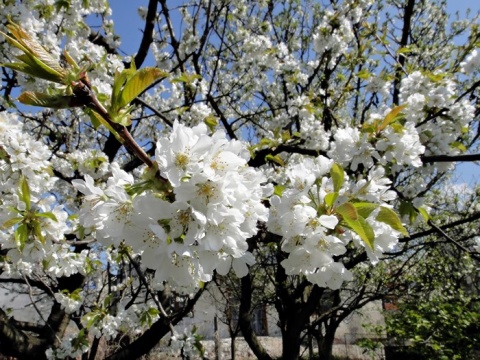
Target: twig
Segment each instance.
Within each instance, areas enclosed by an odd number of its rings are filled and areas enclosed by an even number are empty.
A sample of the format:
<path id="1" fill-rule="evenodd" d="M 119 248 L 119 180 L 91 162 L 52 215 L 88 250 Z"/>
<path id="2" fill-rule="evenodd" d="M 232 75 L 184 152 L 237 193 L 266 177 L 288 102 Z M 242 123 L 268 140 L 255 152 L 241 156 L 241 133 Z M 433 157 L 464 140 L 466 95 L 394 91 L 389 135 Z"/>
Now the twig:
<path id="1" fill-rule="evenodd" d="M 169 318 L 161 303 L 158 300 L 156 296 L 151 290 L 145 277 L 136 261 L 132 258 L 128 250 L 125 252 L 129 260 L 133 266 L 138 275 L 141 282 L 145 287 L 147 292 L 152 298 L 157 306 L 157 307 L 161 313 L 165 318 L 165 319 L 169 319 Z M 168 323 L 172 336 L 175 332 L 173 326 L 170 320 Z"/>
<path id="2" fill-rule="evenodd" d="M 41 320 L 51 329 L 52 333 L 54 333 L 56 338 L 60 343 L 61 341 L 61 340 L 51 326 L 45 319 L 40 311 L 37 306 L 36 303 L 33 298 L 33 290 L 26 276 L 24 274 L 23 277 L 27 286 L 28 286 L 29 292 L 29 297 L 31 301 L 32 305 L 38 314 Z"/>

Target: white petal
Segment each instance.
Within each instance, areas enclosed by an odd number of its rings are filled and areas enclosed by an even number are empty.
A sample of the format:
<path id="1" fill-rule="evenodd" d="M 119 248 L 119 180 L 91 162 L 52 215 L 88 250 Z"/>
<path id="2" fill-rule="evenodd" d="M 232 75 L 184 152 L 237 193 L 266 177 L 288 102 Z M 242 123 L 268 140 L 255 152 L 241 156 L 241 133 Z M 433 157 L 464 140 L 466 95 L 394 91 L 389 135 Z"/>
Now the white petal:
<path id="1" fill-rule="evenodd" d="M 338 219 L 336 216 L 332 215 L 322 215 L 319 220 L 321 225 L 325 227 L 333 230 L 338 223 Z"/>

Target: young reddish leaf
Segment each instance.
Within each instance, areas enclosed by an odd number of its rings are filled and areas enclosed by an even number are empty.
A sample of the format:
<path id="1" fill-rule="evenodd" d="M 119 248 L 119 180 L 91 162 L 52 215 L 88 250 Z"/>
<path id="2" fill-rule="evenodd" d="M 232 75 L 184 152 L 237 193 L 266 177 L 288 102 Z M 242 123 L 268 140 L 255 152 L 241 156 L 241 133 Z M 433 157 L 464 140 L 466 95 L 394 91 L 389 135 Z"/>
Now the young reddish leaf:
<path id="1" fill-rule="evenodd" d="M 81 106 L 80 102 L 77 105 L 77 100 L 74 95 L 69 96 L 59 95 L 50 95 L 42 93 L 36 92 L 32 92 L 28 91 L 23 93 L 18 97 L 18 101 L 26 105 L 59 109 Z"/>
<path id="2" fill-rule="evenodd" d="M 21 50 L 33 57 L 37 58 L 38 61 L 42 62 L 44 66 L 60 74 L 64 72 L 64 70 L 57 61 L 51 56 L 50 52 L 46 49 L 40 44 L 17 24 L 11 22 L 7 27 L 10 32 L 16 40 L 16 44 L 14 43 L 12 44 L 17 47 Z M 8 37 L 6 36 L 6 37 L 8 41 Z M 17 45 L 20 44 L 20 47 Z"/>
<path id="3" fill-rule="evenodd" d="M 377 133 L 379 133 L 383 130 L 392 122 L 396 119 L 399 114 L 406 106 L 406 104 L 398 106 L 397 106 L 388 113 L 381 124 L 379 125 L 377 129 Z"/>

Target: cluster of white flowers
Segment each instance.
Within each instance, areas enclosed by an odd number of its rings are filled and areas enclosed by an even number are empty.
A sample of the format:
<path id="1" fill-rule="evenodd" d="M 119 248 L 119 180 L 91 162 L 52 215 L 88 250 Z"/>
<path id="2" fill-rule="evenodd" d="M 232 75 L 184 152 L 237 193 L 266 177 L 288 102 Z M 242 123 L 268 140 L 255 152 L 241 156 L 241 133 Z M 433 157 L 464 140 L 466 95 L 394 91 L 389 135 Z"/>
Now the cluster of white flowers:
<path id="1" fill-rule="evenodd" d="M 478 253 L 480 253 L 480 237 L 475 237 L 474 240 L 475 241 L 474 250 Z"/>
<path id="2" fill-rule="evenodd" d="M 319 286 L 338 289 L 344 281 L 352 280 L 352 273 L 340 262 L 335 260 L 335 256 L 340 256 L 346 252 L 348 243 L 353 240 L 356 245 L 366 248 L 371 260 L 375 262 L 382 253 L 394 247 L 397 242 L 399 233 L 386 224 L 376 219 L 380 205 L 388 207 L 387 203 L 395 199 L 395 193 L 389 189 L 390 181 L 384 177 L 384 170 L 380 167 L 371 169 L 367 180 L 361 180 L 356 183 L 346 180 L 340 189 L 335 192 L 334 180 L 328 175 L 334 163 L 325 157 L 321 156 L 314 159 L 309 158 L 301 159 L 297 164 L 289 166 L 286 171 L 289 187 L 283 191 L 282 197 L 275 195 L 271 198 L 271 211 L 268 223 L 270 231 L 283 236 L 281 249 L 290 255 L 281 263 L 288 275 L 304 274 L 309 281 Z M 366 201 L 376 209 L 367 215 L 365 220 L 371 227 L 376 235 L 373 248 L 368 247 L 355 232 L 339 224 L 342 216 L 334 211 L 351 199 Z"/>
<path id="3" fill-rule="evenodd" d="M 60 345 L 54 349 L 52 348 L 47 349 L 45 353 L 47 359 L 55 360 L 58 359 L 65 359 L 76 358 L 87 352 L 89 350 L 89 346 L 86 343 L 81 346 L 74 346 L 75 339 L 77 338 L 72 336 L 62 339 L 62 340 Z"/>
<path id="4" fill-rule="evenodd" d="M 25 260 L 40 264 L 54 253 L 60 245 L 54 244 L 63 240 L 65 235 L 69 230 L 67 223 L 68 214 L 62 205 L 59 205 L 54 196 L 48 194 L 53 187 L 57 179 L 51 176 L 49 158 L 51 154 L 45 145 L 32 139 L 29 135 L 22 131 L 21 126 L 14 115 L 3 112 L 0 115 L 0 178 L 0 191 L 2 195 L 2 204 L 3 210 L 0 214 L 0 223 L 2 227 L 0 234 L 0 242 L 3 249 L 9 249 L 8 257 L 12 264 L 17 264 L 22 269 L 30 269 L 30 266 L 25 267 Z M 36 230 L 28 227 L 32 217 L 39 213 L 41 215 L 35 218 L 38 223 L 38 232 L 35 237 L 32 232 L 22 245 L 15 234 L 19 224 L 23 222 L 30 231 Z M 21 188 L 21 179 L 24 179 L 24 185 L 28 186 L 28 190 Z M 52 214 L 48 216 L 40 216 L 46 213 Z"/>
<path id="5" fill-rule="evenodd" d="M 97 338 L 104 337 L 108 339 L 113 339 L 120 331 L 135 334 L 139 334 L 146 330 L 151 324 L 159 319 L 159 312 L 152 300 L 142 304 L 131 304 L 127 306 L 128 301 L 121 301 L 115 314 L 108 313 L 105 309 L 96 309 L 86 314 L 81 318 L 81 322 L 84 327 L 88 329 L 89 334 Z"/>
<path id="6" fill-rule="evenodd" d="M 327 11 L 320 24 L 317 31 L 313 36 L 314 42 L 314 49 L 320 56 L 328 51 L 330 52 L 331 60 L 329 64 L 329 68 L 333 68 L 335 65 L 335 58 L 346 52 L 349 44 L 354 38 L 354 34 L 352 28 L 352 24 L 347 17 L 342 14 L 335 13 L 330 11 Z"/>
<path id="7" fill-rule="evenodd" d="M 361 132 L 358 128 L 348 127 L 346 128 L 337 130 L 334 135 L 334 139 L 328 152 L 328 156 L 343 166 L 349 164 L 352 170 L 357 170 L 359 164 L 362 164 L 369 168 L 374 165 L 374 159 L 380 159 L 380 156 L 377 151 L 370 142 L 369 134 Z"/>
<path id="8" fill-rule="evenodd" d="M 467 96 L 458 99 L 459 85 L 451 74 L 416 70 L 401 81 L 399 103 L 403 105 L 397 117 L 386 120 L 391 112 L 392 68 L 378 73 L 377 42 L 366 43 L 375 27 L 366 25 L 372 0 L 346 0 L 330 7 L 304 8 L 301 2 L 287 1 L 283 11 L 266 0 L 250 4 L 240 0 L 229 6 L 213 1 L 217 17 L 225 20 L 223 34 L 217 33 L 202 18 L 203 7 L 178 6 L 178 12 L 185 25 L 172 38 L 163 15 L 159 17 L 160 32 L 151 45 L 157 66 L 172 76 L 141 96 L 153 108 L 162 109 L 163 115 L 175 125 L 160 132 L 157 117 L 139 114 L 132 127 L 135 140 L 141 145 L 157 143 L 153 168 L 140 175 L 140 168 L 130 173 L 121 170 L 122 148 L 112 163 L 99 147 L 105 140 L 97 136 L 107 130 L 93 128 L 82 109 L 54 111 L 45 123 L 27 113 L 22 126 L 12 114 L 0 112 L 0 227 L 0 246 L 8 251 L 1 266 L 5 277 L 41 276 L 49 281 L 79 273 L 86 276 L 86 285 L 74 293 L 55 293 L 52 298 L 69 314 L 90 311 L 80 319 L 89 336 L 113 339 L 122 331 L 139 334 L 160 318 L 154 301 L 133 305 L 128 292 L 143 286 L 136 275 L 119 276 L 109 295 L 120 295 L 113 305 L 94 301 L 90 291 L 101 298 L 104 278 L 92 275 L 90 267 L 116 275 L 126 250 L 146 268 L 155 270 L 152 290 L 162 289 L 167 282 L 178 292 L 189 293 L 217 273 L 223 276 L 232 270 L 241 278 L 256 261 L 246 241 L 257 234 L 259 221 L 267 223 L 267 230 L 283 237 L 278 245 L 287 257 L 281 263 L 288 275 L 301 275 L 320 287 L 339 288 L 353 277 L 341 260 L 348 251 L 366 251 L 372 264 L 394 248 L 404 228 L 391 206 L 397 197 L 386 175 L 406 179 L 402 194 L 412 198 L 426 188 L 427 178 L 439 170 L 439 165 L 422 165 L 421 156 L 436 154 L 454 155 L 462 151 L 458 139 L 469 132 L 468 126 L 476 112 Z M 123 70 L 126 59 L 92 43 L 90 29 L 83 21 L 92 13 L 102 13 L 98 18 L 102 41 L 116 49 L 120 39 L 115 36 L 107 0 L 33 1 L 6 1 L 0 17 L 0 30 L 5 31 L 7 15 L 40 40 L 54 57 L 60 58 L 63 44 L 75 61 L 89 66 L 88 77 L 98 100 L 108 109 L 114 74 Z M 300 151 L 319 150 L 329 158 L 278 154 L 287 165 L 256 170 L 247 165 L 251 155 L 243 142 L 226 139 L 222 130 L 212 133 L 205 124 L 220 116 L 228 121 L 237 135 L 259 143 L 255 149 L 274 149 L 277 144 L 291 145 Z M 77 341 L 81 336 L 63 339 L 59 348 L 47 350 L 47 357 L 56 359 L 78 356 L 87 349 Z M 59 90 L 60 86 L 19 74 L 16 81 L 27 90 Z M 479 72 L 480 55 L 476 48 L 460 63 L 461 77 Z M 172 342 L 193 356 L 197 339 L 190 330 L 172 337 Z M 66 235 L 76 233 L 78 240 L 95 240 L 100 243 L 83 250 L 65 241 Z M 358 67 L 356 50 L 363 58 L 356 91 L 350 91 Z M 33 219 L 36 227 L 26 226 L 29 236 L 19 235 L 18 228 Z M 52 150 L 28 134 L 34 130 L 46 144 L 56 144 Z M 356 174 L 363 173 L 364 179 L 349 177 L 342 167 Z M 1 54 L 0 63 L 9 63 L 13 54 Z M 327 128 L 324 115 L 330 110 L 332 125 Z M 267 183 L 279 183 L 274 195 Z M 277 24 L 288 23 L 288 27 L 277 33 Z M 199 25 L 208 37 L 203 45 Z M 359 103 L 352 117 L 352 99 Z M 321 76 L 325 68 L 332 71 L 328 78 Z M 417 197 L 411 202 L 418 207 L 423 201 Z M 143 7 L 138 13 L 144 19 L 147 10 Z M 80 175 L 84 180 L 69 180 Z M 480 250 L 479 239 L 473 247 Z M 9 106 L 4 98 L 0 105 Z"/>
<path id="9" fill-rule="evenodd" d="M 424 74 L 416 71 L 401 81 L 400 96 L 400 101 L 407 105 L 403 110 L 407 121 L 411 121 L 415 126 L 427 155 L 435 154 L 454 155 L 460 151 L 450 145 L 457 140 L 458 134 L 463 132 L 474 117 L 475 110 L 471 103 L 465 98 L 458 101 L 456 85 L 453 79 L 442 74 Z M 429 121 L 427 119 L 439 111 L 443 112 Z"/>
<path id="10" fill-rule="evenodd" d="M 268 212 L 261 201 L 268 194 L 261 184 L 267 180 L 260 172 L 246 166 L 249 153 L 241 142 L 227 140 L 223 132 L 219 131 L 210 136 L 205 124 L 191 128 L 175 123 L 171 135 L 163 138 L 157 143 L 156 160 L 162 176 L 167 179 L 171 187 L 172 194 L 157 194 L 151 190 L 138 194 L 128 192 L 134 184 L 134 178 L 120 169 L 114 162 L 111 167 L 112 175 L 108 180 L 105 189 L 96 186 L 92 177 L 85 175 L 85 180 L 74 180 L 73 185 L 85 195 L 83 207 L 80 211 L 80 224 L 86 228 L 95 229 L 97 240 L 107 245 L 111 244 L 118 246 L 123 242 L 141 254 L 143 265 L 156 270 L 155 278 L 159 284 L 167 281 L 180 287 L 194 287 L 200 281 L 210 280 L 214 270 L 225 275 L 232 265 L 238 276 L 244 276 L 247 272 L 247 265 L 253 264 L 253 256 L 248 252 L 246 239 L 257 233 L 257 221 L 266 221 Z"/>
<path id="11" fill-rule="evenodd" d="M 24 132 L 15 114 L 0 112 L 0 167 L 2 171 L 0 173 L 0 190 L 3 195 L 3 201 L 11 201 L 17 203 L 11 198 L 16 196 L 16 191 L 18 188 L 19 179 L 22 175 L 29 180 L 32 197 L 32 201 L 37 201 L 40 195 L 47 189 L 52 188 L 56 180 L 49 175 L 50 164 L 48 160 L 51 154 L 47 147 Z"/>
<path id="12" fill-rule="evenodd" d="M 66 313 L 70 314 L 74 313 L 79 310 L 81 305 L 82 305 L 83 297 L 81 293 L 76 297 L 69 296 L 62 293 L 55 293 L 54 295 L 55 299 L 62 307 L 65 311 Z"/>
<path id="13" fill-rule="evenodd" d="M 321 21 L 321 22 L 313 36 L 315 50 L 320 56 L 324 54 L 328 51 L 331 58 L 328 67 L 333 68 L 336 63 L 335 59 L 346 52 L 349 47 L 350 42 L 354 39 L 353 24 L 359 22 L 365 10 L 372 2 L 368 0 L 366 1 L 345 1 L 342 5 L 341 10 L 335 11 L 327 10 Z"/>
<path id="14" fill-rule="evenodd" d="M 199 348 L 199 341 L 198 335 L 195 334 L 195 328 L 189 329 L 185 328 L 181 334 L 177 332 L 170 337 L 171 342 L 171 346 L 170 350 L 172 353 L 180 351 L 182 357 L 189 358 L 194 358 L 202 355 Z M 207 354 L 203 354 L 204 358 Z"/>
<path id="15" fill-rule="evenodd" d="M 480 70 L 480 53 L 479 49 L 474 49 L 471 54 L 470 54 L 466 57 L 465 61 L 460 63 L 461 68 L 462 72 L 466 73 L 467 74 Z"/>

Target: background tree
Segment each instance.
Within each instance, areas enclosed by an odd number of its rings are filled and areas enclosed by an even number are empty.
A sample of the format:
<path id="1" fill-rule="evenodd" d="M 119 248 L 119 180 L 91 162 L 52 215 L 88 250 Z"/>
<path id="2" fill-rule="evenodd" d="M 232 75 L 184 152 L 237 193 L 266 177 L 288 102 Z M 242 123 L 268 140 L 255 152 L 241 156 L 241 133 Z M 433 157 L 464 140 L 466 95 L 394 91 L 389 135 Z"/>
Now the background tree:
<path id="1" fill-rule="evenodd" d="M 44 2 L 7 0 L 0 15 L 4 39 L 0 49 L 2 66 L 1 159 L 3 282 L 34 289 L 45 299 L 46 312 L 38 309 L 38 323 L 17 321 L 3 310 L 0 326 L 0 341 L 11 344 L 0 351 L 21 358 L 58 358 L 80 355 L 94 359 L 100 338 L 118 346 L 109 356 L 113 359 L 132 359 L 146 354 L 168 332 L 188 352 L 196 346 L 195 337 L 178 335 L 173 328 L 193 306 L 215 274 L 225 275 L 232 269 L 241 280 L 240 325 L 244 336 L 260 360 L 271 358 L 255 339 L 251 326 L 253 263 L 274 265 L 262 272 L 272 279 L 283 342 L 283 359 L 298 359 L 302 337 L 322 302 L 336 312 L 343 283 L 352 281 L 355 272 L 412 242 L 434 233 L 455 242 L 429 214 L 425 198 L 452 168 L 451 161 L 475 161 L 478 136 L 479 34 L 475 19 L 449 23 L 444 2 L 388 1 L 194 1 L 174 2 L 150 0 L 139 12 L 146 23 L 137 55 L 122 58 L 107 1 L 69 1 Z M 409 234 L 405 226 L 424 218 L 426 230 Z M 449 228 L 478 220 L 477 209 L 466 218 L 443 226 Z M 12 99 L 21 87 L 20 103 L 37 106 L 31 113 Z M 143 67 L 149 48 L 155 60 L 154 67 Z M 452 41 L 461 34 L 469 37 L 460 47 Z M 472 251 L 473 240 L 461 246 L 464 252 Z M 75 324 L 73 334 L 65 334 L 70 320 Z M 329 355 L 330 330 L 323 353 Z M 331 316 L 320 321 L 336 324 Z"/>
<path id="2" fill-rule="evenodd" d="M 466 221 L 478 206 L 478 190 L 460 187 L 456 190 L 451 189 L 445 203 L 439 203 L 438 196 L 445 200 L 445 194 L 442 190 L 431 193 L 433 206 L 430 215 L 444 228 L 442 237 L 430 232 L 423 241 L 413 240 L 405 245 L 398 257 L 392 259 L 393 263 L 380 275 L 392 286 L 383 301 L 388 305 L 385 312 L 386 326 L 378 329 L 389 336 L 388 342 L 392 345 L 391 351 L 410 351 L 412 356 L 428 359 L 432 358 L 470 359 L 478 357 L 478 329 L 479 283 L 477 265 L 479 255 L 477 251 L 471 252 L 465 251 L 465 246 L 478 241 L 477 233 L 478 223 Z M 456 222 L 457 226 L 444 226 Z M 390 277 L 395 272 L 395 278 Z"/>

